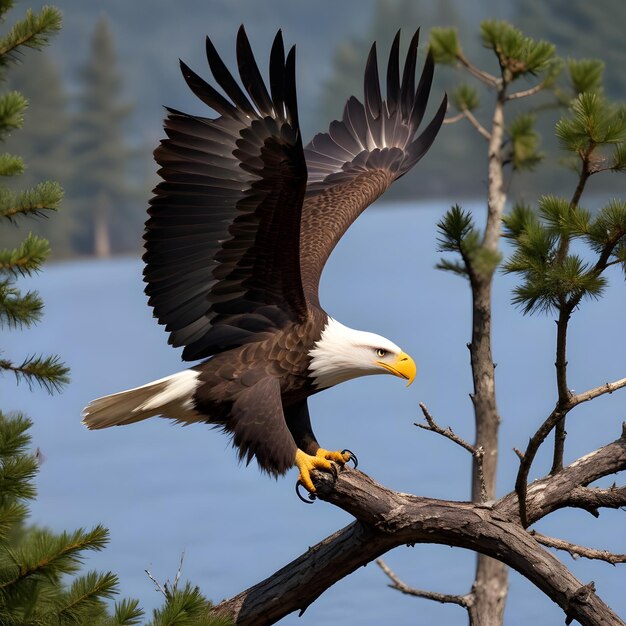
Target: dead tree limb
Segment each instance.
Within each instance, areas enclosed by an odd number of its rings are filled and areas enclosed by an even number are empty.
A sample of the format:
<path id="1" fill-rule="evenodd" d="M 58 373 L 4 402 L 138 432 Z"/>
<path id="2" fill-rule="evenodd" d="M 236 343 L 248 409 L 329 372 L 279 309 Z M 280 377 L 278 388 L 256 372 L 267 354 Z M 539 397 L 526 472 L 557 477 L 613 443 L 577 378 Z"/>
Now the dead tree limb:
<path id="1" fill-rule="evenodd" d="M 407 543 L 434 543 L 466 548 L 489 556 L 516 569 L 562 608 L 568 621 L 575 620 L 584 625 L 624 625 L 623 621 L 596 595 L 592 585 L 579 582 L 558 558 L 543 548 L 521 524 L 517 495 L 513 492 L 491 505 L 440 500 L 398 493 L 383 487 L 361 472 L 344 467 L 335 482 L 330 475 L 316 473 L 315 479 L 319 497 L 352 514 L 357 520 L 307 551 L 297 559 L 262 582 L 217 606 L 216 613 L 230 616 L 237 625 L 257 625 L 272 624 L 293 611 L 303 611 L 334 583 L 393 548 Z M 530 523 L 559 508 L 572 505 L 571 493 L 599 478 L 626 469 L 626 434 L 618 440 L 576 461 L 556 475 L 534 482 L 527 491 L 527 513 Z M 612 506 L 622 495 L 617 488 L 617 497 L 610 500 L 603 489 L 601 498 L 593 502 L 600 507 L 599 500 Z"/>

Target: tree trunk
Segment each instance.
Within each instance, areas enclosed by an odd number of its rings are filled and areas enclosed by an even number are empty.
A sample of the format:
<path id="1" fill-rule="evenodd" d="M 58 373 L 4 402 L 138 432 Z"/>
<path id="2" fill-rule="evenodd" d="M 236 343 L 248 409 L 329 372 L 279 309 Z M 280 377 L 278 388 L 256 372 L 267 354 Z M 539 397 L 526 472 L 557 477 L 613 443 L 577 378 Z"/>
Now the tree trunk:
<path id="1" fill-rule="evenodd" d="M 491 325 L 493 271 L 487 273 L 476 271 L 472 283 L 473 308 L 472 341 L 470 345 L 471 363 L 474 386 L 472 401 L 474 406 L 476 430 L 475 447 L 483 449 L 482 466 L 482 478 L 479 474 L 479 461 L 475 458 L 473 462 L 472 485 L 472 502 L 480 502 L 482 498 L 483 480 L 485 495 L 488 501 L 495 500 L 500 418 L 497 411 L 495 373 L 491 343 L 492 330 Z M 477 557 L 475 578 L 472 589 L 474 602 L 470 616 L 471 626 L 496 626 L 504 624 L 504 612 L 508 590 L 508 573 L 507 566 L 480 553 Z M 502 216 L 506 198 L 503 182 L 502 159 L 502 147 L 504 127 L 504 85 L 496 101 L 489 143 L 489 162 L 488 213 L 482 247 L 494 253 L 498 251 Z"/>
<path id="2" fill-rule="evenodd" d="M 94 252 L 97 258 L 107 258 L 111 256 L 111 251 L 109 227 L 110 200 L 106 193 L 102 191 L 97 194 L 96 200 L 94 224 Z"/>

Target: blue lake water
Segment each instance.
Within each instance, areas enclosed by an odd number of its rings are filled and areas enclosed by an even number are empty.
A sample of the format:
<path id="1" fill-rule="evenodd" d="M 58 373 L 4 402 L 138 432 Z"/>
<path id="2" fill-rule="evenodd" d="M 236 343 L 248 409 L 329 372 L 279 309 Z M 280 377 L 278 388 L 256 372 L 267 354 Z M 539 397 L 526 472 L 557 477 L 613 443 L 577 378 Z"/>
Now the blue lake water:
<path id="1" fill-rule="evenodd" d="M 80 410 L 92 398 L 136 386 L 183 369 L 178 351 L 171 349 L 145 302 L 139 259 L 120 258 L 111 260 L 66 263 L 48 266 L 40 276 L 22 282 L 41 291 L 47 305 L 43 323 L 29 332 L 3 333 L 2 348 L 12 358 L 34 353 L 58 353 L 72 367 L 72 382 L 61 395 L 51 396 L 6 378 L 0 381 L 2 410 L 22 410 L 34 420 L 33 439 L 46 458 L 37 481 L 39 497 L 32 507 L 32 520 L 59 530 L 104 523 L 112 532 L 109 548 L 88 558 L 86 568 L 111 569 L 119 575 L 124 596 L 138 597 L 146 610 L 162 602 L 144 568 L 162 582 L 175 576 L 181 553 L 186 552 L 182 576 L 193 581 L 214 601 L 234 595 L 276 571 L 312 545 L 352 521 L 348 515 L 323 502 L 307 507 L 294 496 L 295 471 L 276 481 L 260 475 L 255 466 L 240 467 L 226 437 L 202 425 L 179 427 L 157 418 L 131 426 L 89 433 L 80 423 Z M 398 379 L 386 375 L 344 383 L 311 399 L 311 413 L 318 440 L 328 449 L 348 447 L 358 455 L 361 469 L 391 488 L 427 496 L 468 499 L 469 455 L 442 438 L 414 427 L 422 400 L 440 422 L 471 440 L 473 428 L 468 350 L 470 298 L 462 279 L 433 269 L 438 258 L 435 225 L 448 204 L 440 200 L 426 205 L 384 206 L 361 216 L 335 251 L 322 282 L 322 301 L 327 311 L 346 325 L 387 335 L 415 358 L 419 368 L 417 380 L 408 391 Z M 511 278 L 499 275 L 495 291 L 494 336 L 499 408 L 503 418 L 499 494 L 510 492 L 518 465 L 512 447 L 522 447 L 555 404 L 553 317 L 524 317 L 510 305 Z M 387 588 L 385 575 L 372 563 L 331 588 L 298 619 L 294 613 L 281 623 L 306 625 L 340 621 L 345 624 L 466 624 L 462 609 L 407 597 Z M 584 304 L 572 319 L 569 347 L 570 383 L 577 392 L 626 376 L 626 290 L 622 276 L 615 269 L 606 298 Z M 409 585 L 447 593 L 466 594 L 473 578 L 473 554 L 443 546 L 419 546 L 394 550 L 385 559 Z M 567 462 L 617 438 L 626 415 L 626 389 L 578 408 L 568 421 Z M 582 511 L 562 511 L 536 525 L 544 533 L 620 552 L 626 551 L 624 512 L 602 511 L 599 521 Z M 506 624 L 562 624 L 563 612 L 524 579 L 512 573 Z M 561 552 L 560 557 L 584 583 L 594 580 L 600 595 L 621 615 L 626 617 L 625 568 L 573 559 Z M 549 469 L 548 450 L 536 461 L 536 478 Z"/>

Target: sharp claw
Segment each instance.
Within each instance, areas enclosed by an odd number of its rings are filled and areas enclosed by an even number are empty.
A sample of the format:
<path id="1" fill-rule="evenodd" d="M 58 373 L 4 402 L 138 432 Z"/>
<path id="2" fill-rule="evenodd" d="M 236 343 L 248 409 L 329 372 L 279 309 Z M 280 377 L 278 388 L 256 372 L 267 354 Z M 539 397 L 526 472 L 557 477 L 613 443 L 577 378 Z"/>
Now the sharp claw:
<path id="1" fill-rule="evenodd" d="M 353 461 L 354 463 L 354 468 L 358 468 L 358 460 L 356 456 L 353 452 L 348 449 L 344 449 L 343 451 L 342 449 L 342 454 L 349 454 L 349 458 L 348 461 Z"/>
<path id="2" fill-rule="evenodd" d="M 316 499 L 316 495 L 307 491 L 308 499 L 304 498 L 299 489 L 300 486 L 304 486 L 301 480 L 296 481 L 295 489 L 296 493 L 299 499 L 306 504 L 313 504 Z"/>

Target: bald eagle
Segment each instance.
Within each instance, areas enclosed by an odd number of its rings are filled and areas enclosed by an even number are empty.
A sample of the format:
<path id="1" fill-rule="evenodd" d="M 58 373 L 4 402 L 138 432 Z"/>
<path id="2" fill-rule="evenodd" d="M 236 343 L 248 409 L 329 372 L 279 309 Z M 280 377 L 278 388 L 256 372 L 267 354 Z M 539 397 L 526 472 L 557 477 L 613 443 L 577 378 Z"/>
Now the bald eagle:
<path id="1" fill-rule="evenodd" d="M 414 361 L 393 342 L 376 334 L 351 329 L 329 316 L 319 304 L 318 287 L 322 270 L 335 245 L 358 215 L 425 155 L 439 131 L 446 109 L 446 96 L 424 131 L 417 135 L 427 104 L 433 76 L 433 59 L 428 55 L 417 87 L 415 77 L 419 30 L 412 38 L 400 78 L 399 31 L 391 45 L 386 78 L 386 100 L 381 95 L 375 43 L 371 48 L 364 75 L 364 103 L 351 96 L 341 118 L 303 147 L 298 120 L 295 77 L 295 46 L 285 55 L 281 30 L 274 39 L 269 59 L 269 88 L 263 80 L 243 27 L 238 30 L 236 49 L 241 86 L 223 62 L 210 39 L 205 40 L 208 66 L 222 93 L 202 79 L 181 61 L 181 71 L 190 90 L 218 116 L 205 118 L 168 108 L 164 127 L 166 136 L 154 152 L 162 180 L 154 190 L 145 231 L 145 290 L 157 321 L 169 331 L 169 344 L 183 348 L 183 361 L 203 360 L 191 368 L 143 386 L 94 400 L 83 410 L 84 422 L 90 430 L 129 424 L 159 415 L 184 423 L 201 422 L 218 426 L 230 435 L 242 461 L 256 460 L 261 469 L 277 477 L 296 465 L 299 471 L 298 483 L 314 494 L 311 470 L 331 471 L 350 460 L 351 452 L 321 449 L 312 431 L 306 398 L 348 379 L 375 374 L 392 374 L 411 383 L 417 371 Z"/>

